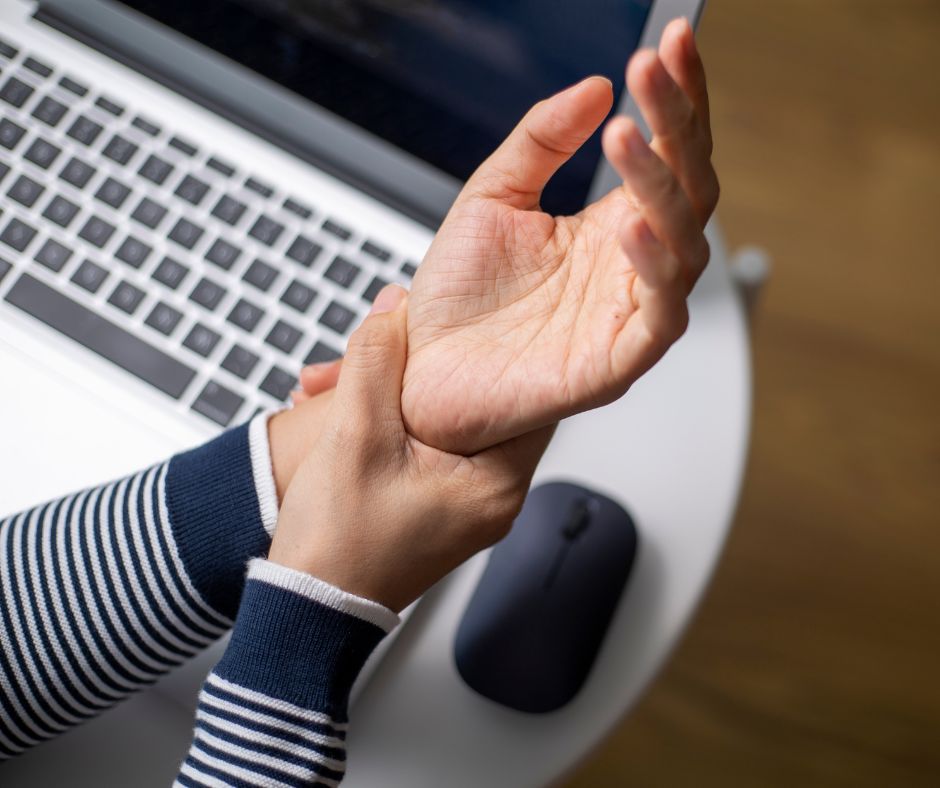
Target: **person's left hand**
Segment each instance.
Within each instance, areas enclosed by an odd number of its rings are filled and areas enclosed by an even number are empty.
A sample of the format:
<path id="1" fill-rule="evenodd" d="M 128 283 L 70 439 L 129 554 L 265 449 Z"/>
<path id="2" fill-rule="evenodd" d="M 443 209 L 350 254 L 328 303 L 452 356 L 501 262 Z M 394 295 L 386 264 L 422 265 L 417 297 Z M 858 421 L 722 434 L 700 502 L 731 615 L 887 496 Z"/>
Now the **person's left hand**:
<path id="1" fill-rule="evenodd" d="M 285 493 L 268 557 L 271 561 L 311 574 L 346 591 L 384 604 L 397 612 L 474 553 L 504 537 L 522 505 L 537 464 L 554 431 L 551 425 L 466 458 L 423 445 L 406 431 L 401 413 L 401 390 L 407 355 L 405 291 L 391 284 L 378 295 L 373 312 L 351 337 L 335 391 L 316 399 L 326 404 L 317 440 L 293 476 Z M 321 378 L 330 383 L 337 368 L 320 368 Z"/>
<path id="2" fill-rule="evenodd" d="M 594 132 L 612 107 L 611 83 L 601 78 L 590 78 L 536 105 L 494 154 L 472 175 L 438 232 L 416 276 L 409 299 L 409 356 L 404 380 L 403 412 L 409 431 L 426 444 L 466 455 L 575 413 L 613 401 L 658 360 L 687 327 L 686 299 L 710 256 L 703 229 L 718 200 L 718 182 L 710 161 L 712 146 L 704 71 L 688 23 L 678 19 L 666 28 L 658 52 L 644 49 L 633 57 L 627 71 L 627 85 L 654 134 L 649 145 L 631 119 L 617 116 L 608 123 L 603 136 L 604 153 L 625 182 L 577 215 L 554 217 L 539 210 L 539 195 L 550 177 Z"/>

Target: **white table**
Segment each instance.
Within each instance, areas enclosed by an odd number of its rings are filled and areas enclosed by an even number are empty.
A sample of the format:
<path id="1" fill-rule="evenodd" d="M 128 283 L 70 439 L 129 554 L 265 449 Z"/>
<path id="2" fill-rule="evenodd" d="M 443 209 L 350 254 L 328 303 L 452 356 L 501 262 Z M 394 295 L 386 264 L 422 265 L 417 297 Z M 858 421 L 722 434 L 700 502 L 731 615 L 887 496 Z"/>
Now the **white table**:
<path id="1" fill-rule="evenodd" d="M 664 663 L 696 608 L 718 557 L 733 516 L 742 477 L 748 441 L 751 388 L 747 331 L 742 310 L 726 269 L 724 244 L 712 229 L 713 262 L 692 295 L 690 329 L 664 360 L 621 401 L 563 423 L 536 476 L 536 482 L 562 478 L 580 482 L 622 502 L 634 515 L 640 534 L 640 547 L 633 573 L 588 683 L 571 704 L 556 713 L 536 717 L 508 710 L 476 695 L 462 683 L 453 665 L 452 648 L 457 623 L 487 559 L 481 554 L 425 596 L 353 707 L 347 785 L 351 788 L 535 787 L 554 783 L 573 768 L 621 720 Z M 151 691 L 135 698 L 102 717 L 2 767 L 5 788 L 45 785 L 158 787 L 168 785 L 190 740 L 191 713 L 166 695 Z M 196 687 L 204 663 L 169 681 Z"/>

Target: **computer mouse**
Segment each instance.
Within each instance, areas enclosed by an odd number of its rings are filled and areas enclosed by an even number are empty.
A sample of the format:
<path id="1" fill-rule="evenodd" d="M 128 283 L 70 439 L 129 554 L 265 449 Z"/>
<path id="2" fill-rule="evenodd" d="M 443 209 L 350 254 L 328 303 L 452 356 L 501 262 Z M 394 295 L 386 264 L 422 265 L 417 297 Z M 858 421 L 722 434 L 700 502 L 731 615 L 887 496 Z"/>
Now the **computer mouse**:
<path id="1" fill-rule="evenodd" d="M 532 488 L 508 536 L 492 549 L 489 560 L 459 624 L 454 647 L 455 664 L 464 682 L 478 693 L 498 703 L 523 712 L 544 713 L 559 709 L 574 697 L 586 681 L 628 579 L 637 549 L 637 532 L 631 516 L 622 506 L 605 496 L 576 484 L 558 481 Z"/>

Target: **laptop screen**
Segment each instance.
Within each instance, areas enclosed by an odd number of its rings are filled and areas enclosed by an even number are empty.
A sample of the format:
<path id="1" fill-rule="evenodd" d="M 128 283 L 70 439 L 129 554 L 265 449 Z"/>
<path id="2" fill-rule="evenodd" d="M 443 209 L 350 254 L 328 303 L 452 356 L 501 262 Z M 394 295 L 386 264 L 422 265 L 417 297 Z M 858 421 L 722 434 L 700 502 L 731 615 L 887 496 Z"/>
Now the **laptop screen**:
<path id="1" fill-rule="evenodd" d="M 625 62 L 639 41 L 653 0 L 198 0 L 122 0 L 126 4 L 464 181 L 498 144 L 533 103 L 592 73 L 608 76 L 620 92 Z M 550 212 L 576 212 L 584 203 L 601 153 L 599 133 L 554 178 L 541 201 Z"/>

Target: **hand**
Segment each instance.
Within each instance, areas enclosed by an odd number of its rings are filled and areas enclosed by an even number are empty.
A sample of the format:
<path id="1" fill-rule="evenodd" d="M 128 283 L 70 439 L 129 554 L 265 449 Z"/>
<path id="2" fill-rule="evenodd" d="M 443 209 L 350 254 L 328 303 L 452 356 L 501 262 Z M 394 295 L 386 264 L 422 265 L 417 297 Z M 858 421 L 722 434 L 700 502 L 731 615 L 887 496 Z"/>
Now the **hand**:
<path id="1" fill-rule="evenodd" d="M 634 122 L 622 116 L 609 121 L 603 135 L 604 153 L 625 183 L 574 216 L 553 217 L 539 210 L 539 194 L 551 176 L 594 132 L 612 107 L 610 82 L 595 76 L 535 106 L 494 154 L 471 177 L 446 218 L 414 280 L 408 308 L 408 357 L 401 402 L 408 430 L 424 443 L 464 455 L 617 398 L 662 356 L 687 327 L 686 298 L 707 263 L 710 251 L 702 231 L 718 200 L 718 183 L 710 161 L 712 147 L 704 71 L 688 23 L 678 19 L 666 28 L 658 51 L 638 51 L 627 68 L 627 84 L 654 135 L 648 146 Z"/>
<path id="2" fill-rule="evenodd" d="M 313 447 L 295 473 L 283 500 L 268 559 L 311 574 L 348 591 L 399 611 L 471 555 L 505 536 L 521 506 L 536 466 L 555 428 L 550 426 L 506 442 L 468 458 L 426 446 L 407 432 L 402 417 L 402 382 L 407 356 L 407 298 L 403 289 L 390 285 L 377 297 L 373 312 L 351 337 L 337 386 Z"/>

